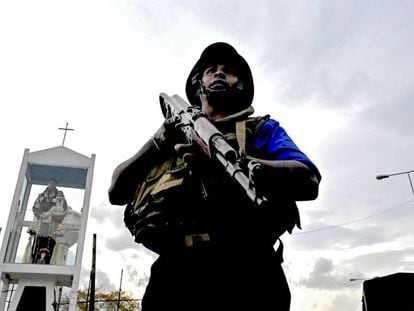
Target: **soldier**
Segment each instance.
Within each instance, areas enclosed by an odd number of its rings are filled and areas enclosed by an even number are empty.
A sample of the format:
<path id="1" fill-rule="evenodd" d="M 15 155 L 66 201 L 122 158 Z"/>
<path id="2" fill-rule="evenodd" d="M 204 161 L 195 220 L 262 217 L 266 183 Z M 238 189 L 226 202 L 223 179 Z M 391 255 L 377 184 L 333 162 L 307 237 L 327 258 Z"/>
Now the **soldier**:
<path id="1" fill-rule="evenodd" d="M 151 268 L 151 275 L 142 303 L 143 311 L 182 310 L 290 310 L 290 291 L 281 265 L 283 246 L 279 238 L 286 231 L 291 232 L 295 225 L 300 227 L 299 214 L 295 201 L 316 199 L 321 176 L 313 163 L 294 143 L 278 122 L 268 116 L 252 118 L 254 86 L 251 70 L 244 58 L 228 43 L 218 42 L 207 47 L 189 74 L 186 84 L 186 94 L 191 104 L 200 106 L 202 111 L 225 136 L 227 141 L 247 160 L 254 159 L 261 163 L 262 168 L 255 177 L 255 188 L 269 200 L 269 204 L 259 209 L 224 171 L 220 165 L 205 155 L 198 146 L 184 143 L 179 130 L 174 127 L 176 120 L 168 118 L 149 141 L 130 159 L 122 163 L 115 169 L 109 191 L 109 199 L 112 204 L 126 205 L 124 221 L 137 241 L 160 255 Z"/>

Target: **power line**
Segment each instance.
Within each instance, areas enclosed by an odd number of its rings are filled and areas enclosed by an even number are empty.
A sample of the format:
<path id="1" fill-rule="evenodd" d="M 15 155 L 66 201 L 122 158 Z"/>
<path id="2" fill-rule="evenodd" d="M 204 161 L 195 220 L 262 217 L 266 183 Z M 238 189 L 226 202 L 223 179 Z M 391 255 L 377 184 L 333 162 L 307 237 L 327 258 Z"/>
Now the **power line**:
<path id="1" fill-rule="evenodd" d="M 343 223 L 329 226 L 307 231 L 293 233 L 292 235 L 299 235 L 311 233 L 328 230 L 344 226 L 358 222 L 371 218 L 375 217 L 379 215 L 384 214 L 393 210 L 397 208 L 399 208 L 409 203 L 413 202 L 413 200 L 410 200 L 395 206 L 367 216 Z"/>

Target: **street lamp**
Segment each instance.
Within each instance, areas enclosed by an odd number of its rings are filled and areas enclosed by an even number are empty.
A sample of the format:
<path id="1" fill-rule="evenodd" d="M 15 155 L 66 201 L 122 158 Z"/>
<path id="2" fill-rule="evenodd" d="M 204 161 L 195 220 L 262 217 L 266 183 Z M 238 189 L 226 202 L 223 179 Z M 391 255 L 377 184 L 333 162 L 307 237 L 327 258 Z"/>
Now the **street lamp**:
<path id="1" fill-rule="evenodd" d="M 410 173 L 414 172 L 414 170 L 409 170 L 411 171 L 400 172 L 391 174 L 387 174 L 377 175 L 376 178 L 378 180 L 380 180 L 391 177 L 392 176 L 407 174 L 410 184 L 413 195 L 414 195 L 414 189 L 412 181 L 410 175 Z"/>

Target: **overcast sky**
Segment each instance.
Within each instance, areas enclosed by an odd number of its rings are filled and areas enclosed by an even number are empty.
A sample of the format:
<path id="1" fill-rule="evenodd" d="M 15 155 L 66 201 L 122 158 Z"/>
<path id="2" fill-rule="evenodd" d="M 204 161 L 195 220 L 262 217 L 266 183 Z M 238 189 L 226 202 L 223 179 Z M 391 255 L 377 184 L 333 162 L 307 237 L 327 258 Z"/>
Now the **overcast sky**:
<path id="1" fill-rule="evenodd" d="M 187 74 L 205 47 L 215 41 L 225 41 L 233 45 L 246 58 L 253 72 L 256 90 L 254 104 L 257 115 L 269 113 L 280 122 L 299 146 L 318 166 L 323 177 L 317 201 L 300 203 L 303 230 L 283 237 L 285 248 L 285 268 L 292 290 L 292 311 L 315 310 L 360 310 L 361 282 L 350 282 L 349 278 L 369 278 L 404 271 L 414 272 L 413 195 L 406 174 L 379 181 L 374 178 L 378 174 L 403 172 L 413 169 L 414 64 L 412 60 L 414 29 L 414 1 L 260 1 L 196 1 L 192 0 L 148 1 L 125 0 L 23 1 L 0 1 L 0 136 L 1 140 L 0 227 L 5 227 L 24 150 L 36 151 L 60 145 L 63 133 L 57 129 L 67 123 L 76 130 L 68 133 L 65 146 L 88 156 L 96 154 L 95 171 L 84 257 L 81 286 L 88 286 L 92 233 L 98 236 L 97 284 L 108 289 L 118 289 L 120 270 L 124 268 L 124 286 L 140 299 L 155 255 L 134 243 L 122 222 L 123 207 L 110 205 L 106 197 L 112 172 L 117 164 L 134 154 L 163 121 L 157 97 L 160 92 L 185 96 L 184 87 Z"/>

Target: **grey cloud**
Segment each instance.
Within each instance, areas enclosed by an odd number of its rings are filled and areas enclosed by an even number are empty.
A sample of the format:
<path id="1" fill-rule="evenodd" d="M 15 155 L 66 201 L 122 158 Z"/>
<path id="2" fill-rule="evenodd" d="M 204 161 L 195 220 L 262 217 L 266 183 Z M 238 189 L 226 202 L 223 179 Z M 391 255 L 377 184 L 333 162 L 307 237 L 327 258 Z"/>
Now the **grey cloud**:
<path id="1" fill-rule="evenodd" d="M 384 241 L 384 237 L 381 231 L 372 230 L 358 231 L 342 227 L 333 227 L 329 229 L 307 233 L 306 230 L 302 235 L 299 230 L 292 240 L 292 245 L 298 249 L 318 249 L 322 250 L 327 249 L 341 249 L 345 250 L 357 247 L 376 244 Z M 321 228 L 326 228 L 326 225 L 321 225 Z"/>
<path id="2" fill-rule="evenodd" d="M 106 220 L 111 222 L 116 228 L 122 228 L 124 227 L 123 218 L 124 207 L 122 206 L 112 206 L 105 202 L 101 202 L 99 205 L 91 207 L 90 211 L 90 215 L 92 219 L 96 220 L 98 223 L 103 224 Z"/>
<path id="3" fill-rule="evenodd" d="M 117 289 L 116 285 L 114 285 L 108 275 L 104 271 L 100 271 L 99 268 L 96 273 L 96 287 L 104 289 L 106 291 L 113 291 Z"/>
<path id="4" fill-rule="evenodd" d="M 144 291 L 146 286 L 147 285 L 149 280 L 149 276 L 147 272 L 142 272 L 142 269 L 138 269 L 136 266 L 132 265 L 127 265 L 126 267 L 128 274 L 128 281 L 137 285 L 139 291 Z"/>
<path id="5" fill-rule="evenodd" d="M 410 14 L 414 5 L 409 1 L 373 3 L 355 1 L 339 2 L 313 1 L 309 3 L 298 2 L 266 1 L 256 2 L 253 11 L 250 2 L 240 2 L 212 0 L 214 1 L 184 1 L 177 10 L 175 1 L 145 3 L 141 1 L 127 3 L 132 7 L 145 19 L 151 30 L 167 34 L 177 30 L 176 25 L 186 20 L 190 20 L 198 26 L 204 26 L 217 33 L 218 39 L 224 35 L 239 48 L 248 53 L 247 60 L 258 69 L 258 73 L 266 75 L 266 79 L 283 82 L 280 89 L 273 90 L 284 100 L 292 104 L 304 103 L 314 100 L 320 106 L 335 110 L 348 111 L 366 104 L 375 106 L 384 101 L 384 95 L 399 75 L 412 82 L 412 66 L 410 61 L 414 46 L 409 40 L 413 23 Z M 394 98 L 399 95 L 400 90 L 393 88 Z M 154 19 L 153 15 L 164 15 L 163 19 Z M 229 12 L 238 18 L 229 18 Z"/>
<path id="6" fill-rule="evenodd" d="M 137 244 L 135 243 L 133 238 L 129 232 L 126 228 L 124 228 L 119 231 L 117 235 L 111 238 L 108 238 L 105 242 L 105 246 L 109 249 L 115 252 L 116 252 L 128 249 L 135 249 L 137 248 Z"/>
<path id="7" fill-rule="evenodd" d="M 332 305 L 332 310 L 339 311 L 360 310 L 361 307 L 360 307 L 358 309 L 354 308 L 359 305 L 360 306 L 361 306 L 361 302 L 361 300 L 360 299 L 356 300 L 355 295 L 345 294 L 341 294 L 334 297 Z M 362 292 L 358 289 L 358 293 L 359 291 L 361 296 L 362 296 Z"/>
<path id="8" fill-rule="evenodd" d="M 414 255 L 414 249 L 413 247 L 402 250 L 386 250 L 382 252 L 378 252 L 364 255 L 358 256 L 352 259 L 353 266 L 362 271 L 364 271 L 364 274 L 373 277 L 380 276 L 383 274 L 388 274 L 401 271 L 408 271 L 413 270 L 414 266 L 413 262 L 409 258 Z"/>
<path id="9" fill-rule="evenodd" d="M 144 246 L 141 244 L 135 244 L 138 251 L 130 255 L 132 259 L 137 260 L 143 257 L 149 257 L 153 260 L 156 260 L 154 259 L 158 258 L 158 254 L 148 249 Z"/>
<path id="10" fill-rule="evenodd" d="M 332 246 L 349 248 L 408 238 L 412 233 L 412 220 L 414 216 L 413 202 L 407 204 L 408 200 L 413 199 L 409 183 L 406 176 L 379 181 L 375 179 L 376 174 L 396 172 L 412 168 L 412 158 L 409 152 L 401 152 L 413 149 L 408 140 L 407 145 L 391 139 L 374 139 L 370 142 L 364 142 L 364 137 L 372 137 L 372 134 L 362 129 L 356 134 L 349 138 L 340 140 L 343 146 L 339 147 L 332 146 L 331 150 L 326 150 L 325 154 L 330 157 L 332 164 L 322 181 L 321 196 L 313 205 L 316 212 L 306 209 L 302 211 L 302 220 L 304 231 L 360 220 L 353 224 L 318 232 L 296 236 L 294 240 L 298 247 L 307 247 L 315 249 L 323 249 Z M 387 213 L 377 214 L 388 209 Z M 371 215 L 377 215 L 370 218 L 365 218 Z M 366 147 L 360 147 L 363 143 Z M 323 175 L 325 169 L 321 169 Z"/>
<path id="11" fill-rule="evenodd" d="M 341 226 L 331 225 L 321 222 L 316 218 L 312 217 L 312 220 L 308 220 L 312 225 L 315 231 L 311 229 L 306 229 L 302 231 L 296 231 L 292 242 L 293 246 L 299 249 L 326 249 L 333 248 L 347 250 L 358 247 L 366 246 L 370 246 L 381 243 L 394 241 L 408 238 L 414 234 L 411 233 L 413 213 L 412 204 L 407 204 L 399 206 L 397 204 L 395 209 L 387 211 L 371 218 L 359 217 L 360 221 L 358 223 L 358 216 L 354 218 L 357 223 Z M 365 216 L 375 215 L 375 212 L 365 213 Z M 353 219 L 348 217 L 346 220 L 352 222 Z M 384 211 L 382 208 L 379 212 Z"/>
<path id="12" fill-rule="evenodd" d="M 405 75 L 406 81 L 400 81 L 401 86 L 396 89 L 387 90 L 388 92 L 384 94 L 384 98 L 380 100 L 378 104 L 370 107 L 361 113 L 357 118 L 369 126 L 378 126 L 383 133 L 389 137 L 391 133 L 395 135 L 394 140 L 397 140 L 412 136 L 414 133 L 414 129 L 412 125 L 412 117 L 414 114 L 414 107 L 412 104 L 412 99 L 414 96 L 414 74 L 412 74 L 414 69 L 409 66 L 406 70 L 402 70 L 400 74 Z M 412 146 L 414 144 L 406 141 L 408 145 Z M 406 71 L 410 71 L 409 75 Z"/>
<path id="13" fill-rule="evenodd" d="M 350 276 L 355 277 L 360 277 L 363 275 L 358 271 L 342 266 L 335 266 L 333 261 L 329 259 L 323 258 L 319 258 L 315 263 L 313 269 L 310 273 L 308 277 L 300 279 L 297 285 L 304 286 L 310 288 L 321 289 L 336 290 L 340 290 L 346 288 L 354 288 L 360 285 L 349 281 Z"/>
<path id="14" fill-rule="evenodd" d="M 312 270 L 306 278 L 300 279 L 297 283 L 298 286 L 304 286 L 310 288 L 322 290 L 340 290 L 348 288 L 356 288 L 360 286 L 360 282 L 350 282 L 350 278 L 361 279 L 366 279 L 395 273 L 403 271 L 412 271 L 414 266 L 410 259 L 414 253 L 414 248 L 410 248 L 403 250 L 393 250 L 367 254 L 336 262 L 330 259 L 322 258 L 317 259 Z"/>
<path id="15" fill-rule="evenodd" d="M 107 217 L 107 213 L 105 212 L 109 212 L 109 210 L 106 205 L 105 202 L 101 202 L 99 205 L 95 206 L 91 206 L 90 211 L 90 217 L 96 220 L 97 222 L 102 223 L 105 219 Z"/>
<path id="16" fill-rule="evenodd" d="M 112 291 L 116 289 L 116 287 L 111 281 L 108 275 L 103 271 L 99 270 L 99 268 L 97 268 L 95 276 L 95 287 L 97 288 L 101 288 L 108 291 Z M 81 276 L 83 276 L 80 280 L 79 289 L 82 290 L 87 291 L 89 286 L 90 274 L 91 269 L 90 267 L 86 267 L 82 264 L 81 272 Z"/>
<path id="17" fill-rule="evenodd" d="M 292 27 L 279 27 L 286 33 L 266 42 L 270 45 L 264 51 L 262 59 L 267 60 L 266 67 L 281 69 L 275 74 L 286 75 L 284 80 L 290 82 L 286 89 L 286 94 L 293 102 L 314 99 L 321 101 L 324 106 L 335 108 L 351 105 L 366 98 L 370 99 L 377 98 L 375 91 L 380 91 L 382 87 L 387 86 L 387 78 L 394 76 L 395 66 L 388 65 L 394 58 L 396 54 L 400 56 L 399 61 L 404 60 L 408 61 L 414 46 L 407 40 L 402 39 L 409 36 L 413 23 L 409 13 L 413 6 L 410 2 L 400 2 L 396 5 L 392 2 L 384 2 L 379 5 L 354 1 L 341 3 L 324 2 L 320 1 L 310 3 L 301 9 L 291 5 L 291 11 L 284 11 L 280 13 L 288 16 L 287 21 L 291 21 Z M 408 73 L 410 69 L 399 67 Z M 266 19 L 267 23 L 272 23 L 270 19 Z M 270 4 L 269 12 L 273 11 Z"/>

